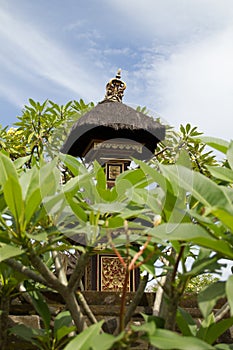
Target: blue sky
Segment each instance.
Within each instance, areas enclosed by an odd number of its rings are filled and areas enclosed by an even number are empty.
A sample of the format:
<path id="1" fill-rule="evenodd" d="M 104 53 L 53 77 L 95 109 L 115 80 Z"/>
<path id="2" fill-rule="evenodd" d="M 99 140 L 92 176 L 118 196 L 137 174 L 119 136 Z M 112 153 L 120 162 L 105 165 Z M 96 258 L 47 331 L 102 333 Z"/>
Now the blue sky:
<path id="1" fill-rule="evenodd" d="M 180 124 L 189 122 L 208 135 L 231 140 L 233 124 L 233 0 L 91 0 L 0 0 L 0 123 L 4 126 L 15 122 L 23 107 L 32 98 L 41 102 L 48 98 L 61 105 L 73 99 L 98 102 L 104 98 L 106 82 L 114 76 L 118 68 L 122 68 L 122 79 L 128 84 L 123 102 L 131 106 L 146 105 L 153 115 L 160 115 L 164 121 L 176 127 Z"/>

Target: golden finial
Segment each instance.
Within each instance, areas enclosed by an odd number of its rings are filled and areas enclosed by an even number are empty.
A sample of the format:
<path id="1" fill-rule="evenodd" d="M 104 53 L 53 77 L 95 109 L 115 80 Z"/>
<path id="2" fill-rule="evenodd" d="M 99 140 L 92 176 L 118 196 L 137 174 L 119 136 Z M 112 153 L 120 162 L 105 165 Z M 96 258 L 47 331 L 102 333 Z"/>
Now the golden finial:
<path id="1" fill-rule="evenodd" d="M 117 79 L 121 79 L 121 68 L 119 68 L 117 72 L 116 77 Z"/>
<path id="2" fill-rule="evenodd" d="M 121 69 L 118 69 L 117 73 L 115 78 L 113 78 L 107 83 L 106 87 L 106 91 L 105 100 L 109 100 L 114 101 L 121 102 L 124 94 L 124 90 L 126 89 L 126 83 L 121 80 Z"/>

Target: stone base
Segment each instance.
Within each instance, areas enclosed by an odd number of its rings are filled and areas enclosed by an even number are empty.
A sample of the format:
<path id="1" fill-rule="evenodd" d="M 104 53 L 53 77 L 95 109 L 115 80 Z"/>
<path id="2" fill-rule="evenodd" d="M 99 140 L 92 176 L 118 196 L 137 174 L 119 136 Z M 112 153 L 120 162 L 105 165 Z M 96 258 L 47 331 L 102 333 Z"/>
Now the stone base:
<path id="1" fill-rule="evenodd" d="M 9 318 L 9 323 L 11 327 L 17 324 L 23 324 L 28 327 L 32 328 L 39 329 L 41 328 L 40 324 L 40 320 L 39 316 L 35 315 L 24 315 L 26 316 L 20 315 L 10 315 Z"/>

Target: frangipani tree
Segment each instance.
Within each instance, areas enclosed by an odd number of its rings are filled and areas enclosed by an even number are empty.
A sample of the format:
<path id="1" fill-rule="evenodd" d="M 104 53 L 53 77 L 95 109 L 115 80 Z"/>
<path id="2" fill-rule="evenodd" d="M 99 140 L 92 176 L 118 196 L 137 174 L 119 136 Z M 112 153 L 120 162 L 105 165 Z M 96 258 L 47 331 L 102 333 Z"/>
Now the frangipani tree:
<path id="1" fill-rule="evenodd" d="M 208 143 L 226 153 L 227 162 L 218 165 L 208 152 L 203 154 L 203 141 L 198 141 L 201 136 L 189 126 L 181 128 L 181 136 L 177 135 L 179 146 L 174 143 L 174 151 L 166 144 L 151 165 L 135 160 L 137 167 L 118 176 L 115 188 L 107 189 L 104 171 L 97 162 L 89 170 L 75 158 L 57 153 L 48 158 L 48 146 L 44 157 L 33 152 L 20 153 L 21 157 L 6 153 L 7 147 L 2 147 L 3 151 L 0 156 L 1 168 L 0 181 L 0 252 L 2 281 L 1 286 L 2 296 L 8 289 L 10 299 L 12 295 L 9 269 L 16 271 L 13 290 L 20 285 L 44 321 L 44 331 L 26 330 L 22 327 L 13 329 L 14 334 L 21 334 L 41 349 L 80 349 L 111 349 L 130 348 L 131 344 L 139 339 L 159 349 L 231 349 L 230 345 L 213 345 L 220 334 L 233 324 L 232 317 L 223 320 L 212 312 L 217 299 L 226 295 L 232 315 L 232 276 L 225 282 L 218 282 L 199 295 L 199 306 L 203 315 L 203 321 L 199 326 L 183 311 L 178 308 L 179 302 L 190 279 L 203 273 L 220 271 L 219 258 L 232 259 L 232 143 L 208 139 Z M 140 326 L 127 326 L 137 302 L 146 285 L 146 278 L 142 278 L 139 288 L 131 307 L 126 310 L 123 296 L 120 314 L 120 322 L 117 336 L 106 334 L 95 318 L 78 289 L 84 268 L 91 254 L 96 254 L 112 248 L 124 265 L 123 257 L 128 259 L 124 267 L 126 276 L 131 269 L 138 267 L 150 274 L 155 274 L 154 265 L 157 260 L 164 262 L 164 273 L 167 277 L 162 302 L 157 316 L 144 316 L 144 324 Z M 70 313 L 58 316 L 52 330 L 50 326 L 51 315 L 43 299 L 43 288 L 48 288 L 61 294 Z M 71 277 L 68 281 L 62 261 L 62 255 L 75 251 L 78 257 Z M 85 237 L 85 246 L 78 243 L 74 233 Z M 87 327 L 80 305 L 88 317 L 93 326 Z M 176 334 L 174 328 L 176 320 L 183 336 Z M 2 348 L 6 347 L 6 334 L 2 332 Z M 72 339 L 67 336 L 74 329 L 78 335 Z M 7 312 L 2 302 L 2 322 Z M 32 102 L 30 107 L 38 110 L 42 107 Z M 193 263 L 187 267 L 186 260 L 192 256 Z M 122 233 L 116 237 L 111 233 L 117 229 Z M 29 110 L 25 119 L 30 124 Z M 75 327 L 68 327 L 72 318 Z M 174 156 L 170 158 L 166 155 L 172 152 Z M 200 247 L 196 251 L 192 247 Z M 186 142 L 181 142 L 182 136 Z"/>

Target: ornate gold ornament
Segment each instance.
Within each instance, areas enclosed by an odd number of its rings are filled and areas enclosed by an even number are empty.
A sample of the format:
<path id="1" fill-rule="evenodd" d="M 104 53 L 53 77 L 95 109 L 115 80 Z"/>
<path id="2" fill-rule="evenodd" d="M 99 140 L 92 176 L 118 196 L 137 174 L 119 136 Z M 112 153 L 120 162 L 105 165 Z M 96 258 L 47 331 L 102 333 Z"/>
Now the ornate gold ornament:
<path id="1" fill-rule="evenodd" d="M 122 102 L 123 94 L 124 96 L 124 91 L 126 88 L 126 83 L 121 80 L 121 69 L 119 69 L 117 73 L 115 78 L 113 78 L 107 83 L 106 87 L 106 91 L 105 100 L 109 100 L 113 101 Z"/>

